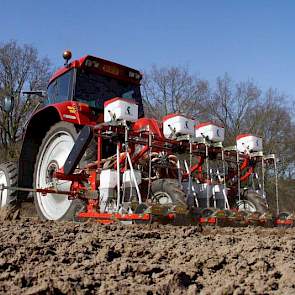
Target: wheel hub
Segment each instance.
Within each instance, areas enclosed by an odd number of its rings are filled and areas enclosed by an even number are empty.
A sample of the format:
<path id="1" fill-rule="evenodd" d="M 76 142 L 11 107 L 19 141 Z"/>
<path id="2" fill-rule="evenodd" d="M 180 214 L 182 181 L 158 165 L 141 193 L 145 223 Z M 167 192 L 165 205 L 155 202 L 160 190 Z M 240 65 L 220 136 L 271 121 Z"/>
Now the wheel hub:
<path id="1" fill-rule="evenodd" d="M 57 161 L 53 160 L 48 164 L 46 175 L 46 184 L 50 184 L 49 185 L 53 183 L 54 177 L 53 177 L 55 172 L 59 169 L 59 167 Z"/>
<path id="2" fill-rule="evenodd" d="M 257 211 L 255 205 L 251 202 L 247 200 L 241 200 L 237 202 L 237 208 L 241 211 L 255 212 Z"/>
<path id="3" fill-rule="evenodd" d="M 154 195 L 154 199 L 158 201 L 157 202 L 161 204 L 161 205 L 168 204 L 172 203 L 172 200 L 169 194 L 165 192 L 159 192 Z"/>

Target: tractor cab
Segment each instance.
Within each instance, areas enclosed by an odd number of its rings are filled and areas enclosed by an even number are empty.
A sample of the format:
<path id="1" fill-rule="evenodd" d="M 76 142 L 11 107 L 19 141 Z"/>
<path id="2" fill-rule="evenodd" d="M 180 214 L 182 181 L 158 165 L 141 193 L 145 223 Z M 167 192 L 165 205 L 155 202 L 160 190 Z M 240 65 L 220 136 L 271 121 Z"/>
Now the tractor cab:
<path id="1" fill-rule="evenodd" d="M 89 55 L 85 56 L 78 60 L 67 63 L 71 56 L 71 52 L 65 51 L 64 56 L 66 61 L 65 66 L 57 71 L 50 80 L 48 87 L 48 96 L 46 104 L 54 104 L 66 101 L 75 101 L 85 103 L 93 110 L 99 113 L 103 112 L 104 106 L 104 102 L 112 98 L 118 97 L 135 100 L 138 106 L 139 113 L 139 117 L 143 117 L 143 109 L 142 98 L 140 88 L 140 83 L 142 76 L 139 71 L 133 69 L 122 65 Z"/>

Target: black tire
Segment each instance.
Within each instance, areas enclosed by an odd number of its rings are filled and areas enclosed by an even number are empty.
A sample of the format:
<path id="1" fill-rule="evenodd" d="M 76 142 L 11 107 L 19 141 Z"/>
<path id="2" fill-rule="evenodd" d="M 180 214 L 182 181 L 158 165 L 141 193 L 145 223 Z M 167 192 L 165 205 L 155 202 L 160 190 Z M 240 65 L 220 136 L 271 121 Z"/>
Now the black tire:
<path id="1" fill-rule="evenodd" d="M 54 135 L 60 132 L 65 132 L 72 137 L 74 141 L 77 139 L 78 133 L 74 125 L 66 122 L 59 122 L 52 126 L 45 136 L 39 149 L 36 159 L 34 170 L 33 183 L 33 187 L 36 188 L 37 175 L 37 171 L 38 165 L 41 160 L 42 154 L 44 150 L 49 145 L 50 139 L 54 137 Z M 55 220 L 59 221 L 64 220 L 74 220 L 77 210 L 77 209 L 84 205 L 82 203 L 80 200 L 72 200 L 71 204 L 65 213 L 60 218 L 52 219 L 54 218 L 49 218 L 43 214 L 38 201 L 37 194 L 39 193 L 33 193 L 34 197 L 34 201 L 36 209 L 38 215 L 41 220 Z M 44 196 L 45 199 L 48 196 Z"/>
<path id="2" fill-rule="evenodd" d="M 18 170 L 17 165 L 13 162 L 6 162 L 0 164 L 0 174 L 2 174 L 5 179 L 7 186 L 16 187 L 17 185 L 17 180 Z M 7 190 L 7 195 L 4 189 L 3 191 L 3 199 L 2 199 L 0 194 L 0 207 L 5 207 L 15 205 L 16 199 L 16 191 L 14 190 Z M 4 201 L 4 192 L 6 196 Z"/>
<path id="3" fill-rule="evenodd" d="M 253 212 L 257 212 L 262 214 L 268 212 L 268 207 L 266 202 L 262 197 L 261 195 L 253 191 L 247 191 L 241 199 L 240 202 L 237 199 L 237 207 L 241 210 L 247 211 L 247 206 L 248 206 L 252 207 L 254 211 L 250 211 Z M 244 204 L 245 209 L 242 209 L 242 208 Z"/>
<path id="4" fill-rule="evenodd" d="M 154 202 L 163 204 L 164 203 L 160 200 L 166 197 L 167 201 L 165 204 L 171 204 L 180 206 L 187 207 L 186 199 L 186 195 L 178 181 L 174 179 L 161 179 L 154 181 L 151 185 L 152 201 Z M 168 198 L 170 198 L 169 202 Z"/>

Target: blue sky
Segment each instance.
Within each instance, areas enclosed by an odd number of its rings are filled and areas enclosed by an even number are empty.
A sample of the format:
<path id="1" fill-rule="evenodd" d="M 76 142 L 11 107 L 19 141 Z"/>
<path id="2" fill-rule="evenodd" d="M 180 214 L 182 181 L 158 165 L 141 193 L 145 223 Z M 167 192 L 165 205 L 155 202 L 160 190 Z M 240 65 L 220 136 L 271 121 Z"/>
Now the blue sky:
<path id="1" fill-rule="evenodd" d="M 49 57 L 56 66 L 63 65 L 61 54 L 65 48 L 71 48 L 75 58 L 89 53 L 140 69 L 148 69 L 154 64 L 161 66 L 174 65 L 187 65 L 192 72 L 209 81 L 214 81 L 216 77 L 222 75 L 226 72 L 235 80 L 254 79 L 263 90 L 271 86 L 280 90 L 295 98 L 295 1 L 251 0 L 244 1 L 232 0 L 181 1 L 177 0 L 164 1 L 148 0 L 132 0 L 128 1 L 102 0 L 65 1 L 61 0 L 40 1 L 34 0 L 0 0 L 0 41 L 4 42 L 13 39 L 23 43 L 29 43 L 36 47 L 41 55 Z"/>

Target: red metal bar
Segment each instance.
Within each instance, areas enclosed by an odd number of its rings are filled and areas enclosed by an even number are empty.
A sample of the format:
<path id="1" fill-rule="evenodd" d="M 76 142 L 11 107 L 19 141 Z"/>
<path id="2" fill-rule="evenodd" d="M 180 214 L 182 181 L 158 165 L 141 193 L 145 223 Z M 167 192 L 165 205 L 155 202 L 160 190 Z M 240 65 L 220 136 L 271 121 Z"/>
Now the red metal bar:
<path id="1" fill-rule="evenodd" d="M 191 167 L 190 172 L 191 173 L 196 172 L 194 171 L 199 170 L 199 166 L 200 168 L 204 162 L 204 157 L 200 156 L 200 159 L 198 163 Z M 183 177 L 186 177 L 190 174 L 187 172 L 183 174 Z"/>
<path id="2" fill-rule="evenodd" d="M 244 160 L 240 167 L 240 171 L 242 171 L 246 168 L 248 167 L 249 163 L 249 158 L 248 158 L 244 159 Z"/>
<path id="3" fill-rule="evenodd" d="M 175 214 L 173 213 L 169 213 L 169 215 L 168 213 L 166 217 L 171 220 L 173 220 L 175 218 Z"/>
<path id="4" fill-rule="evenodd" d="M 253 172 L 254 171 L 254 167 L 250 167 L 246 173 L 246 174 L 240 177 L 241 182 L 242 181 L 245 181 L 249 179 L 249 178 Z"/>
<path id="5" fill-rule="evenodd" d="M 205 217 L 201 217 L 199 220 L 200 223 L 215 224 L 217 223 L 217 218 L 213 217 L 208 217 L 210 218 Z"/>
<path id="6" fill-rule="evenodd" d="M 89 200 L 87 204 L 87 209 L 86 207 L 87 213 L 92 213 L 92 212 L 96 213 L 97 212 L 96 209 L 97 206 L 99 201 L 97 200 Z"/>
<path id="7" fill-rule="evenodd" d="M 130 214 L 110 213 L 100 213 L 95 211 L 92 211 L 88 212 L 83 212 L 79 213 L 78 217 L 83 218 L 95 218 L 105 220 L 127 220 L 125 221 L 132 220 L 141 220 L 146 221 L 150 220 L 150 214 Z"/>
<path id="8" fill-rule="evenodd" d="M 294 220 L 292 219 L 283 219 L 285 220 L 280 219 L 276 219 L 275 221 L 275 225 L 292 225 L 294 224 Z"/>
<path id="9" fill-rule="evenodd" d="M 131 159 L 132 163 L 136 163 L 149 149 L 150 148 L 146 145 L 147 146 L 144 146 L 140 152 Z"/>
<path id="10" fill-rule="evenodd" d="M 158 136 L 155 134 L 153 134 L 153 147 L 159 144 L 159 148 L 166 149 L 172 149 L 172 146 L 179 145 L 190 147 L 189 146 L 188 142 L 179 142 L 179 141 Z M 148 145 L 148 140 L 149 132 L 135 132 L 130 129 L 128 141 L 137 144 Z M 97 125 L 93 128 L 101 132 L 106 131 L 114 131 L 115 133 L 124 134 L 124 127 L 116 126 L 110 126 L 102 124 Z M 204 144 L 196 143 L 193 144 L 193 153 L 197 153 L 204 149 Z M 221 149 L 216 147 L 210 147 L 208 151 L 217 153 L 221 151 Z M 230 156 L 235 156 L 237 152 L 235 151 L 225 151 L 225 155 Z M 248 158 L 250 156 L 241 154 L 240 157 L 242 159 Z M 171 147 L 167 147 L 167 144 L 171 144 Z"/>
<path id="11" fill-rule="evenodd" d="M 54 177 L 60 180 L 77 181 L 77 182 L 80 181 L 87 180 L 89 176 L 88 174 L 83 171 L 80 173 L 68 175 L 66 175 L 61 172 L 57 172 L 59 171 L 55 172 L 54 173 Z"/>
<path id="12" fill-rule="evenodd" d="M 97 178 L 97 172 L 95 171 L 91 171 L 89 178 L 89 180 L 91 187 L 92 190 L 95 191 L 97 190 L 97 182 L 96 184 L 97 180 L 96 182 Z"/>

